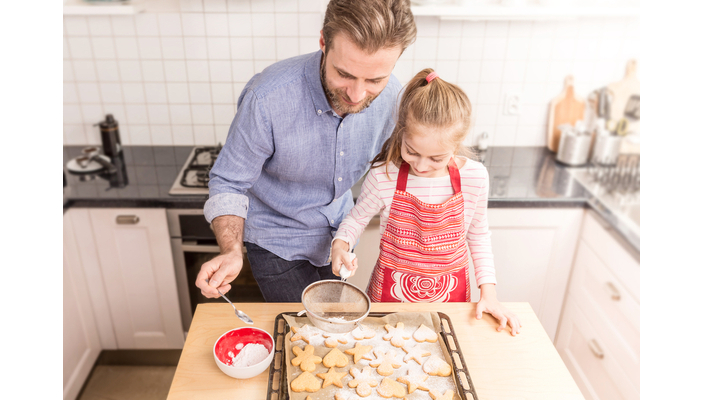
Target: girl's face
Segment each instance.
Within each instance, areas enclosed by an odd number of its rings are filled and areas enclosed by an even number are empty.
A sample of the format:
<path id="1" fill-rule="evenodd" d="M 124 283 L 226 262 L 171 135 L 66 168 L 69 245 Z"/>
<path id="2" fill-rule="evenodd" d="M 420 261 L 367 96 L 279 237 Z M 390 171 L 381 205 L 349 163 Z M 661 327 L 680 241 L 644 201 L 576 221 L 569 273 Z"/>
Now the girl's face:
<path id="1" fill-rule="evenodd" d="M 417 124 L 411 124 L 403 136 L 401 147 L 401 153 L 402 159 L 410 165 L 410 174 L 421 177 L 441 177 L 449 174 L 447 166 L 450 160 L 454 155 L 455 149 L 450 148 L 446 148 L 440 139 L 447 134 L 451 134 L 453 128 L 441 129 L 430 128 Z"/>

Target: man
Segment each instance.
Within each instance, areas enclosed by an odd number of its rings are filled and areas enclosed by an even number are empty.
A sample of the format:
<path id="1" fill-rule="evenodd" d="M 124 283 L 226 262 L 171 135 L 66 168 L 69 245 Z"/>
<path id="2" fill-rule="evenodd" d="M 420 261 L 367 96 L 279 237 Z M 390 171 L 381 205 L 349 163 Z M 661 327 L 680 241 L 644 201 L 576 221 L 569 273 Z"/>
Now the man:
<path id="1" fill-rule="evenodd" d="M 320 51 L 284 60 L 268 67 L 249 81 L 238 99 L 238 109 L 225 144 L 211 172 L 209 186 L 211 194 L 204 207 L 204 214 L 212 226 L 222 253 L 203 265 L 195 283 L 206 297 L 218 297 L 217 289 L 225 293 L 242 268 L 242 248 L 244 241 L 252 271 L 267 302 L 299 302 L 304 288 L 317 280 L 334 278 L 329 263 L 330 242 L 341 221 L 354 204 L 350 189 L 367 170 L 369 162 L 377 153 L 394 128 L 394 110 L 401 85 L 391 73 L 399 56 L 415 40 L 416 29 L 408 0 L 331 0 L 328 5 L 320 38 Z"/>

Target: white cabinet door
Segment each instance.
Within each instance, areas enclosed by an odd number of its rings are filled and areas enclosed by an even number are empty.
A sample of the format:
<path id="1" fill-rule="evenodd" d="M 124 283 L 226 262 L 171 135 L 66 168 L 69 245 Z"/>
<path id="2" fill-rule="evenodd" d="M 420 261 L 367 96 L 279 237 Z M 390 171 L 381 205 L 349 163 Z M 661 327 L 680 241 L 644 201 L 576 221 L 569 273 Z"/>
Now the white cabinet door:
<path id="1" fill-rule="evenodd" d="M 118 349 L 183 348 L 184 338 L 180 316 L 178 296 L 165 209 L 90 209 L 89 213 L 104 281 L 104 287 L 112 319 Z"/>
<path id="2" fill-rule="evenodd" d="M 503 302 L 529 302 L 552 341 L 554 341 L 562 308 L 579 231 L 584 212 L 583 208 L 534 209 L 522 208 L 488 208 L 488 216 L 497 282 L 496 288 L 498 299 Z M 477 293 L 472 297 L 475 301 L 479 298 Z"/>
<path id="3" fill-rule="evenodd" d="M 75 399 L 101 351 L 101 346 L 92 309 L 86 282 L 82 269 L 78 250 L 70 218 L 65 214 L 63 218 L 63 399 Z"/>

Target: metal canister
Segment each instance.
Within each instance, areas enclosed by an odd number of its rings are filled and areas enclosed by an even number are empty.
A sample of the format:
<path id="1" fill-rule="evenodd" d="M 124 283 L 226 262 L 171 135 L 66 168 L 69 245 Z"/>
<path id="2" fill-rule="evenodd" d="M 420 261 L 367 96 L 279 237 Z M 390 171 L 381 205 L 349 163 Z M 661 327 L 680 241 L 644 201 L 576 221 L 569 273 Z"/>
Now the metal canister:
<path id="1" fill-rule="evenodd" d="M 622 136 L 613 135 L 599 132 L 595 136 L 593 152 L 590 160 L 592 164 L 607 165 L 614 165 L 616 162 L 620 153 L 620 149 L 623 138 Z"/>
<path id="2" fill-rule="evenodd" d="M 588 158 L 592 139 L 591 135 L 587 133 L 581 133 L 570 127 L 565 127 L 561 133 L 559 145 L 556 160 L 564 164 L 571 166 L 579 166 L 584 165 L 588 162 Z"/>

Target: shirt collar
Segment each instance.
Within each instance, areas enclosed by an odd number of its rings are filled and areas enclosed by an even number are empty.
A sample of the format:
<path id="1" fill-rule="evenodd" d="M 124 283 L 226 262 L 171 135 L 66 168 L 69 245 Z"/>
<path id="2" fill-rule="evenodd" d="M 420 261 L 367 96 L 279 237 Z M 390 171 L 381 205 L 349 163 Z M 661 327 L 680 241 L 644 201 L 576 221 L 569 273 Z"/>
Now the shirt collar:
<path id="1" fill-rule="evenodd" d="M 319 50 L 309 58 L 305 65 L 304 74 L 308 84 L 315 111 L 317 115 L 321 115 L 332 110 L 323 89 L 320 77 L 320 67 L 322 54 L 322 50 Z"/>

